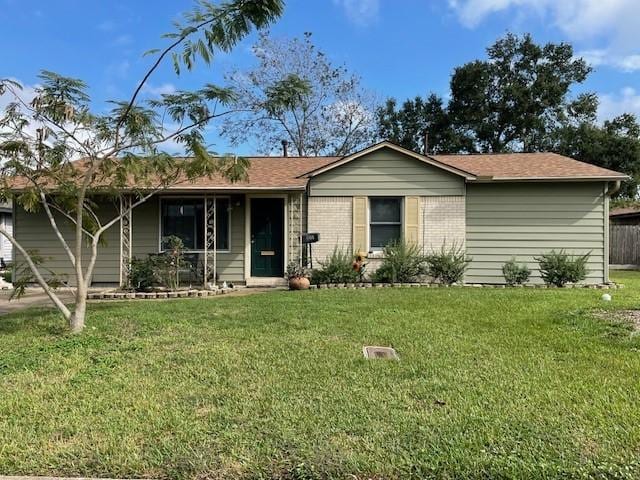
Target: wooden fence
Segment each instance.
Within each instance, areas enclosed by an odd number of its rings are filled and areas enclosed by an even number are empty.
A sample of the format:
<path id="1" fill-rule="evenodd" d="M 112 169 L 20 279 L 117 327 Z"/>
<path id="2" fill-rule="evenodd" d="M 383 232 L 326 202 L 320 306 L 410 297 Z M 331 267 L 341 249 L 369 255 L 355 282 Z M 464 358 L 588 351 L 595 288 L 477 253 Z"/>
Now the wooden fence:
<path id="1" fill-rule="evenodd" d="M 610 256 L 609 263 L 613 265 L 640 265 L 640 225 L 619 225 L 611 224 L 609 228 L 610 236 L 609 246 L 610 252 Z"/>

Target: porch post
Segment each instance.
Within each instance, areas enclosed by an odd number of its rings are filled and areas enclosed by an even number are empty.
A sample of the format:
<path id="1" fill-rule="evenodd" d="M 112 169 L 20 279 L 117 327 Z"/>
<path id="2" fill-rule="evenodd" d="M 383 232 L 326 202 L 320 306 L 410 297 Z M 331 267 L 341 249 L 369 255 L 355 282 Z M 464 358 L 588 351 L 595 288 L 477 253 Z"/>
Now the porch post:
<path id="1" fill-rule="evenodd" d="M 289 215 L 288 222 L 288 263 L 295 260 L 302 266 L 302 242 L 301 235 L 303 232 L 303 193 L 290 193 L 288 197 L 288 211 Z"/>
<path id="2" fill-rule="evenodd" d="M 217 265 L 216 226 L 216 194 L 211 195 L 205 195 L 205 231 L 204 254 L 204 288 L 208 287 L 208 281 L 210 277 L 210 268 L 213 282 L 216 283 Z"/>
<path id="3" fill-rule="evenodd" d="M 119 279 L 120 287 L 129 287 L 129 279 L 132 257 L 132 199 L 131 195 L 124 194 L 120 196 L 120 212 L 121 216 L 120 225 L 120 256 Z"/>

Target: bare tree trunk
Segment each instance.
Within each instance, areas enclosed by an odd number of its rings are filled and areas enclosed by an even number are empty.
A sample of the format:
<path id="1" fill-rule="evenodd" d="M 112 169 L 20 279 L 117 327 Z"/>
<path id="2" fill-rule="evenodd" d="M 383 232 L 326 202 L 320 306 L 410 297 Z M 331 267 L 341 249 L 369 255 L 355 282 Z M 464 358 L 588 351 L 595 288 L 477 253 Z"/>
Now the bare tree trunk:
<path id="1" fill-rule="evenodd" d="M 79 284 L 76 290 L 74 311 L 72 313 L 69 319 L 69 326 L 72 333 L 80 333 L 84 329 L 85 323 L 87 300 L 87 287 L 83 284 Z"/>

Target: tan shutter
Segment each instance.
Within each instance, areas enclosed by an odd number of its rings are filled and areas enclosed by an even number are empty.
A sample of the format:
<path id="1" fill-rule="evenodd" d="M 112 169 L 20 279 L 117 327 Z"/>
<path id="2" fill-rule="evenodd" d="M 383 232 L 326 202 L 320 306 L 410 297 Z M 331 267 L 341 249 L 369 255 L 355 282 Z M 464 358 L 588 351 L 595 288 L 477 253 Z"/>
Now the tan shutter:
<path id="1" fill-rule="evenodd" d="M 407 244 L 411 244 L 418 245 L 419 243 L 420 208 L 420 197 L 414 196 L 405 197 L 404 216 L 404 239 Z"/>
<path id="2" fill-rule="evenodd" d="M 367 252 L 367 211 L 368 197 L 353 197 L 353 249 L 354 253 L 362 251 L 363 252 Z"/>

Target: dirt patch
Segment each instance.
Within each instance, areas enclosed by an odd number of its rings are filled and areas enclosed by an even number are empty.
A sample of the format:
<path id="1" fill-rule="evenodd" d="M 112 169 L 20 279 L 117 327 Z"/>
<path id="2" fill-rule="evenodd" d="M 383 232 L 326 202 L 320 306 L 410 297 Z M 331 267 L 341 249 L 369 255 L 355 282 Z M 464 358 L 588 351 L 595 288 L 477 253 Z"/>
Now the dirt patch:
<path id="1" fill-rule="evenodd" d="M 622 323 L 626 324 L 630 326 L 634 334 L 640 333 L 640 310 L 619 310 L 617 311 L 599 311 L 595 312 L 596 317 L 608 321 Z"/>

